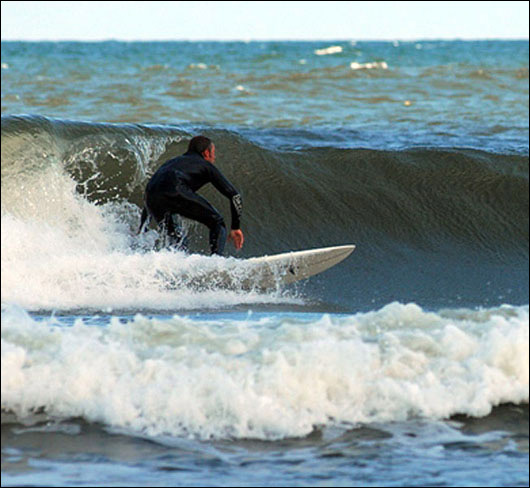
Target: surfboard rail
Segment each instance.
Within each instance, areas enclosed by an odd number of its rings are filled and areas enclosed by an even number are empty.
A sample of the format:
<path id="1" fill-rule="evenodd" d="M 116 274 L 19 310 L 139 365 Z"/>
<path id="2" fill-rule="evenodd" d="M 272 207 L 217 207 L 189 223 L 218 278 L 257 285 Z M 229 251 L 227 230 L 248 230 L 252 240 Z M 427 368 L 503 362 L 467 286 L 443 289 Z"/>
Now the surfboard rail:
<path id="1" fill-rule="evenodd" d="M 281 287 L 310 277 L 320 273 L 340 263 L 352 253 L 356 246 L 351 244 L 347 245 L 293 251 L 244 259 L 229 258 L 216 261 L 216 265 L 203 270 L 198 270 L 190 274 L 188 278 L 177 273 L 175 277 L 175 287 L 180 282 L 189 280 L 191 285 L 201 289 L 216 288 L 243 291 L 264 291 Z"/>
<path id="2" fill-rule="evenodd" d="M 273 288 L 279 285 L 293 283 L 310 277 L 325 271 L 346 259 L 354 250 L 356 246 L 352 244 L 288 252 L 279 254 L 250 258 L 244 261 L 253 268 L 252 276 L 246 279 L 247 283 L 241 284 L 246 288 L 254 282 L 254 286 L 263 289 Z"/>

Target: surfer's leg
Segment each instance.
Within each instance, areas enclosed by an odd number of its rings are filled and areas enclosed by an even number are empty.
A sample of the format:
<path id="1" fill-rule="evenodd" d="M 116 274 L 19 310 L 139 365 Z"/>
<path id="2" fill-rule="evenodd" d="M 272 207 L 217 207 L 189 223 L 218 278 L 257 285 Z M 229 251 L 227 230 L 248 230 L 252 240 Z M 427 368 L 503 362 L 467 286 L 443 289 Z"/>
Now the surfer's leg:
<path id="1" fill-rule="evenodd" d="M 221 217 L 221 223 L 216 223 L 214 227 L 210 227 L 210 232 L 209 241 L 211 252 L 212 254 L 223 255 L 225 245 L 227 237 L 227 232 L 226 227 L 223 222 Z"/>
<path id="2" fill-rule="evenodd" d="M 176 213 L 182 216 L 199 222 L 205 225 L 209 228 L 209 238 L 210 250 L 212 254 L 223 254 L 227 233 L 225 224 L 223 219 L 219 212 L 205 199 L 199 195 L 190 191 L 177 194 L 179 195 L 171 200 L 171 210 Z"/>
<path id="3" fill-rule="evenodd" d="M 153 216 L 159 224 L 163 224 L 167 229 L 168 235 L 172 233 L 176 234 L 171 217 L 171 215 L 176 214 L 189 219 L 197 221 L 208 227 L 210 232 L 209 238 L 210 250 L 212 254 L 223 254 L 227 233 L 223 218 L 219 213 L 206 199 L 195 193 L 184 189 L 184 190 L 172 193 L 161 193 L 147 196 L 146 202 Z"/>
<path id="4" fill-rule="evenodd" d="M 224 250 L 227 234 L 226 228 L 222 217 L 213 206 L 200 196 L 196 195 L 198 198 L 189 199 L 184 209 L 179 213 L 183 216 L 197 221 L 207 226 L 209 230 L 209 242 L 211 254 L 215 254 L 222 255 Z"/>

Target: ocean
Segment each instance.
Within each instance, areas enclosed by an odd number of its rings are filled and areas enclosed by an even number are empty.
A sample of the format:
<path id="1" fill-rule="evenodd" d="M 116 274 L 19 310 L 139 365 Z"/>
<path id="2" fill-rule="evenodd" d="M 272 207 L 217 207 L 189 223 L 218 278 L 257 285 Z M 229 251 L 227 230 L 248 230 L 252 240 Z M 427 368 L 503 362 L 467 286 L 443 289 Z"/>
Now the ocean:
<path id="1" fill-rule="evenodd" d="M 1 296 L 2 486 L 528 486 L 529 482 L 529 42 L 525 41 L 304 42 L 1 42 Z M 242 193 L 245 247 L 238 253 L 228 243 L 225 257 L 207 257 L 207 229 L 187 220 L 191 253 L 157 248 L 157 228 L 137 236 L 145 184 L 161 163 L 184 152 L 191 137 L 202 133 L 215 141 L 218 167 Z M 345 262 L 304 282 L 267 291 L 222 286 L 204 279 L 211 271 L 252 256 L 353 243 L 357 249 Z M 229 220 L 229 202 L 212 187 L 200 191 Z"/>

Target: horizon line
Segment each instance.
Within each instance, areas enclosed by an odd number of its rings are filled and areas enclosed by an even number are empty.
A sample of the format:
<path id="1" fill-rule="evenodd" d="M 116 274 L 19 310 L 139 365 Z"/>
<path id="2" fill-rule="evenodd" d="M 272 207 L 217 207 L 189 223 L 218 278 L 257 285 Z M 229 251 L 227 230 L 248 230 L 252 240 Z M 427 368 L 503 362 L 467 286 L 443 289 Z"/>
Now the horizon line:
<path id="1" fill-rule="evenodd" d="M 189 38 L 154 38 L 150 39 L 118 38 L 109 37 L 109 38 L 84 39 L 68 38 L 43 38 L 39 39 L 21 38 L 2 38 L 0 42 L 103 42 L 242 42 L 246 43 L 257 42 L 423 42 L 446 41 L 529 41 L 529 37 L 475 37 L 465 38 L 461 37 L 405 38 L 386 38 L 382 39 L 372 38 L 319 38 L 315 39 L 303 38 L 255 38 L 251 39 L 245 38 L 216 39 L 216 38 L 193 39 Z"/>

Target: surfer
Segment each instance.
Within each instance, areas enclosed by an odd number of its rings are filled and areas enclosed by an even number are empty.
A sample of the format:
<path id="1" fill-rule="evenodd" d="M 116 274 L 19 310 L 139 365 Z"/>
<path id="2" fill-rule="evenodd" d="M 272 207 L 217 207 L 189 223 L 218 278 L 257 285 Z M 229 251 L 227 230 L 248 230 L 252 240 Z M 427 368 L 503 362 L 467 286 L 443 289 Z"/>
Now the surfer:
<path id="1" fill-rule="evenodd" d="M 222 216 L 206 199 L 196 193 L 205 184 L 212 183 L 216 189 L 230 200 L 231 216 L 231 229 L 228 237 L 238 250 L 242 248 L 244 241 L 243 233 L 240 228 L 240 221 L 242 209 L 242 201 L 239 193 L 214 164 L 216 159 L 215 146 L 211 140 L 203 135 L 191 138 L 187 152 L 164 163 L 151 178 L 146 187 L 144 202 L 139 232 L 143 230 L 148 217 L 153 218 L 174 245 L 181 243 L 183 238 L 180 226 L 175 224 L 173 217 L 180 216 L 200 222 L 209 228 L 209 242 L 211 254 L 222 255 L 227 235 L 227 230 Z"/>

